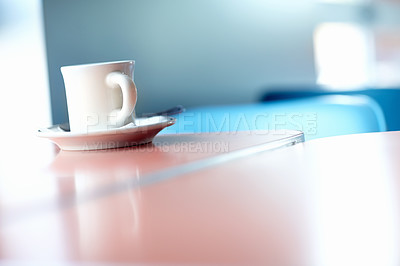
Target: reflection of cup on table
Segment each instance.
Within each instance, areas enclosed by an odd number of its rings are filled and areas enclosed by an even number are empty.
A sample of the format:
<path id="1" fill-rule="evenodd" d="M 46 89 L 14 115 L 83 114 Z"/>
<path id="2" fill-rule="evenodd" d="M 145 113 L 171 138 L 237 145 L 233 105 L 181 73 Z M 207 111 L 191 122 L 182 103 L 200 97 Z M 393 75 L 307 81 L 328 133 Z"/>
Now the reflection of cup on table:
<path id="1" fill-rule="evenodd" d="M 122 61 L 70 66 L 64 66 L 60 68 L 64 79 L 68 108 L 70 126 L 71 132 L 87 132 L 117 128 L 125 125 L 132 121 L 132 115 L 136 104 L 137 96 L 137 91 L 133 79 L 134 61 Z"/>

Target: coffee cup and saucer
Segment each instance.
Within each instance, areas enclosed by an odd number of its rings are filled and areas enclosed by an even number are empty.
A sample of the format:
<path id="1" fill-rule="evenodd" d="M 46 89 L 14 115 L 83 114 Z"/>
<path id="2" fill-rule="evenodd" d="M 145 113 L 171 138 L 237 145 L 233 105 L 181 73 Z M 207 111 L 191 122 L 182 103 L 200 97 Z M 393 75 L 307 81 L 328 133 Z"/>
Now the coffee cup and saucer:
<path id="1" fill-rule="evenodd" d="M 135 117 L 135 108 L 137 100 L 137 90 L 133 80 L 134 66 L 134 60 L 66 66 L 60 67 L 63 76 L 66 94 L 69 117 L 69 124 L 62 124 L 38 130 L 37 136 L 46 138 L 58 145 L 63 150 L 93 150 L 126 147 L 149 143 L 163 129 L 174 124 L 176 119 L 167 115 L 160 115 L 148 116 L 139 118 Z"/>

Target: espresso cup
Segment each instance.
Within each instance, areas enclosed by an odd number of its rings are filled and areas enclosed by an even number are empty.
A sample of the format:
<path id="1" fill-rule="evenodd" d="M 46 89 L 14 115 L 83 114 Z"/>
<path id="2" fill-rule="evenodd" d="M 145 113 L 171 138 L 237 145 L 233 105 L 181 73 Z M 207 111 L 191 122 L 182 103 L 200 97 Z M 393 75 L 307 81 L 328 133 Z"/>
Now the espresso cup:
<path id="1" fill-rule="evenodd" d="M 133 113 L 137 99 L 137 91 L 133 79 L 134 63 L 133 59 L 128 61 L 108 62 L 91 64 L 67 66 L 60 67 L 64 81 L 68 108 L 70 128 L 71 132 L 81 132 L 79 133 L 107 130 L 123 126 L 133 121 Z"/>

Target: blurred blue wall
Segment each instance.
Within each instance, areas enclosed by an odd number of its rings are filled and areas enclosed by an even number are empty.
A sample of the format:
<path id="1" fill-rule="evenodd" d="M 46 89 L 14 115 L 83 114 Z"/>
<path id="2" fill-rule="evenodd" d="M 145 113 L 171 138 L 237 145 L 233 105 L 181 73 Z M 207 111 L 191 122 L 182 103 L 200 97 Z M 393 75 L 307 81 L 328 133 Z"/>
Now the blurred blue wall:
<path id="1" fill-rule="evenodd" d="M 80 0 L 43 0 L 46 40 L 51 94 L 53 123 L 59 123 L 67 121 L 66 103 L 62 77 L 59 69 L 62 65 L 131 59 L 136 60 L 135 79 L 139 92 L 137 112 L 153 112 L 179 104 L 189 107 L 213 104 L 224 104 L 247 103 L 256 101 L 264 88 L 273 85 L 315 84 L 315 77 L 312 39 L 313 25 L 312 0 L 295 1 L 291 0 L 217 0 Z"/>

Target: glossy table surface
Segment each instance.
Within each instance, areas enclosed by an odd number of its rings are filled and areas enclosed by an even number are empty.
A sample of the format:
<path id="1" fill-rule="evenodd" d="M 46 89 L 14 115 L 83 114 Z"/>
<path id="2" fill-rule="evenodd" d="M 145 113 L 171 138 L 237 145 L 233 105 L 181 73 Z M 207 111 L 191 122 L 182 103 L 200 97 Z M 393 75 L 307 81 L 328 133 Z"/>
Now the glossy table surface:
<path id="1" fill-rule="evenodd" d="M 274 134 L 258 132 L 205 134 L 159 135 L 153 144 L 132 148 L 99 151 L 71 152 L 59 151 L 54 145 L 41 140 L 24 149 L 11 145 L 0 150 L 0 265 L 90 265 L 175 264 L 308 265 L 399 265 L 400 237 L 400 132 L 374 133 L 327 138 L 291 145 L 302 140 L 296 133 Z M 276 140 L 285 139 L 291 141 L 281 142 Z"/>

